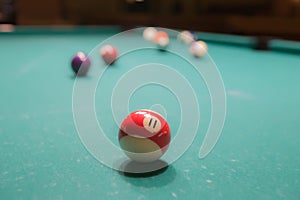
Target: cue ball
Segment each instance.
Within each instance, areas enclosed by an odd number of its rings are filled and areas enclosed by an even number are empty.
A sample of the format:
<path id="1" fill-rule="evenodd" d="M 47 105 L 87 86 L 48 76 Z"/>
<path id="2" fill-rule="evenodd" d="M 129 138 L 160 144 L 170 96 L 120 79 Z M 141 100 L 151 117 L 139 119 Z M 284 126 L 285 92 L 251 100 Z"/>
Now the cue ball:
<path id="1" fill-rule="evenodd" d="M 90 68 L 91 62 L 89 58 L 85 53 L 81 52 L 77 52 L 77 54 L 73 57 L 71 62 L 71 66 L 74 72 L 77 76 L 85 76 Z"/>
<path id="2" fill-rule="evenodd" d="M 108 45 L 103 46 L 100 50 L 100 54 L 102 58 L 107 65 L 110 65 L 114 63 L 118 56 L 118 52 L 116 48 L 114 46 Z"/>
<path id="3" fill-rule="evenodd" d="M 149 110 L 137 110 L 128 115 L 123 121 L 119 130 L 119 143 L 125 154 L 132 160 L 137 162 L 146 163 L 155 161 L 159 159 L 166 151 L 169 145 L 171 137 L 170 129 L 168 124 L 166 120 L 159 114 L 153 111 Z"/>
<path id="4" fill-rule="evenodd" d="M 150 27 L 146 28 L 143 32 L 143 37 L 145 40 L 152 41 L 154 37 L 157 32 L 157 30 L 153 27 Z"/>
<path id="5" fill-rule="evenodd" d="M 208 47 L 207 46 L 205 42 L 201 41 L 194 41 L 196 42 L 192 42 L 192 44 L 191 44 L 189 49 L 190 53 L 196 57 L 200 57 L 204 56 L 207 52 Z"/>

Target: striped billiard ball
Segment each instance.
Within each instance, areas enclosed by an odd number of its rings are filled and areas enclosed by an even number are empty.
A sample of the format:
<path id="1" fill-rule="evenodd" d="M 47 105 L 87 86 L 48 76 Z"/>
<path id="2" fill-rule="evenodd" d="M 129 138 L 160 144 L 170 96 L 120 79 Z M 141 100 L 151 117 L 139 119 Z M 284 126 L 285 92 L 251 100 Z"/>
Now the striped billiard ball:
<path id="1" fill-rule="evenodd" d="M 166 120 L 159 114 L 153 111 L 149 110 L 137 110 L 128 115 L 124 120 L 121 125 L 119 132 L 119 142 L 121 147 L 124 152 L 131 160 L 144 163 L 151 162 L 158 160 L 166 151 L 169 145 L 171 137 L 170 133 L 170 129 L 168 124 Z"/>

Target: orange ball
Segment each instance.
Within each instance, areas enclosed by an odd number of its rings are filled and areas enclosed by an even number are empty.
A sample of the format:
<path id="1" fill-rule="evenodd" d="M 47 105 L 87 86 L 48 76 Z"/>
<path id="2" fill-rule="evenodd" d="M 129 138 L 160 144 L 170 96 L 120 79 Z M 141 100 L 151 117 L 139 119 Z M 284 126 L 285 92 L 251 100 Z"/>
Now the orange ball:
<path id="1" fill-rule="evenodd" d="M 168 34 L 166 32 L 162 31 L 158 31 L 158 33 L 157 31 L 153 39 L 154 44 L 155 43 L 158 43 L 160 40 L 160 38 L 164 38 L 169 39 Z"/>

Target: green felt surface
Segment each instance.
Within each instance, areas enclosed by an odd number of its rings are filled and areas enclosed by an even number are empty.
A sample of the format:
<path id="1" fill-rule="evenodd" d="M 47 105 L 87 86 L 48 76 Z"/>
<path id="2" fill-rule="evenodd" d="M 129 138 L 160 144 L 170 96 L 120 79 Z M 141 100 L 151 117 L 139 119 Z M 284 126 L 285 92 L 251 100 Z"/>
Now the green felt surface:
<path id="1" fill-rule="evenodd" d="M 216 63 L 224 81 L 227 97 L 227 111 L 226 122 L 220 140 L 209 156 L 201 160 L 197 157 L 210 117 L 210 104 L 209 95 L 201 77 L 197 77 L 186 62 L 167 53 L 149 50 L 142 50 L 124 55 L 107 74 L 102 81 L 106 87 L 97 89 L 96 100 L 102 92 L 109 92 L 115 80 L 133 64 L 146 60 L 160 61 L 176 68 L 187 67 L 181 71 L 198 90 L 197 95 L 200 99 L 201 117 L 199 132 L 193 143 L 180 159 L 170 165 L 164 173 L 151 177 L 127 177 L 103 165 L 90 154 L 81 142 L 75 128 L 72 111 L 72 95 L 74 79 L 70 66 L 70 58 L 78 50 L 89 52 L 102 41 L 120 30 L 103 28 L 92 30 L 87 28 L 59 31 L 53 29 L 39 30 L 22 28 L 18 33 L 0 35 L 0 50 L 2 64 L 0 68 L 0 89 L 1 93 L 0 110 L 0 199 L 176 199 L 300 199 L 300 126 L 300 88 L 300 55 L 276 51 L 254 51 L 246 45 L 240 46 L 223 43 L 208 42 L 209 53 Z M 147 107 L 156 103 L 153 93 L 158 90 L 162 93 L 165 89 L 155 86 L 138 89 L 130 101 L 130 109 L 134 110 L 143 106 Z M 176 115 L 178 107 L 176 99 L 172 94 L 165 91 L 170 100 L 160 102 L 173 112 L 168 113 L 168 119 L 173 129 L 177 129 L 178 116 Z M 108 106 L 99 101 L 96 105 L 98 117 L 108 120 L 107 129 L 111 130 L 109 137 L 117 145 L 117 125 L 109 124 L 110 118 L 103 117 L 101 113 L 110 111 Z M 212 35 L 210 39 L 222 40 L 222 35 Z M 132 38 L 122 44 L 129 46 Z M 144 90 L 149 91 L 150 95 L 145 98 Z M 87 76 L 79 81 L 90 81 Z M 244 38 L 236 43 L 249 40 Z M 141 37 L 133 33 L 132 37 Z M 107 103 L 109 99 L 102 99 Z"/>

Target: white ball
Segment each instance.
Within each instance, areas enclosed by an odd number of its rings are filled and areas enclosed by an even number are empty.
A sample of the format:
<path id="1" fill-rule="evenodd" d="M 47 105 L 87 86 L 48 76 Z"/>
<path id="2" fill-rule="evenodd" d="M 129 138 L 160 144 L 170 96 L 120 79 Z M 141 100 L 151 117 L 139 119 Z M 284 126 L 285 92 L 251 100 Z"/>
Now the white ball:
<path id="1" fill-rule="evenodd" d="M 177 37 L 177 39 L 185 43 L 186 44 L 192 44 L 190 43 L 194 42 L 194 38 L 193 34 L 189 31 L 183 31 L 179 33 Z"/>
<path id="2" fill-rule="evenodd" d="M 190 53 L 196 57 L 200 57 L 204 56 L 207 52 L 208 47 L 207 46 L 205 42 L 201 41 L 197 41 L 195 42 L 194 42 L 191 44 L 189 49 Z"/>
<path id="3" fill-rule="evenodd" d="M 147 41 L 152 41 L 154 37 L 157 32 L 157 30 L 153 27 L 149 27 L 147 28 L 143 31 L 143 35 L 144 39 L 149 40 Z"/>

